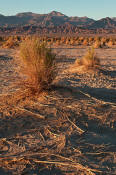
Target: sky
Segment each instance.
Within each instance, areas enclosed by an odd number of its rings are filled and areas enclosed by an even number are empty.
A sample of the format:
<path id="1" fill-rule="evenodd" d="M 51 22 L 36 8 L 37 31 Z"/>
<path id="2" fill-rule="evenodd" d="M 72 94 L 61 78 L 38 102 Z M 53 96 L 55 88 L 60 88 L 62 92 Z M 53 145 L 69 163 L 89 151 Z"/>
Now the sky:
<path id="1" fill-rule="evenodd" d="M 57 11 L 62 13 L 68 16 L 77 16 L 81 17 L 86 16 L 97 20 L 106 17 L 116 17 L 116 0 L 0 0 L 0 14 L 2 14 L 6 16 L 16 15 L 17 13 L 26 12 L 31 12 L 41 14 L 48 13 L 52 11 Z"/>

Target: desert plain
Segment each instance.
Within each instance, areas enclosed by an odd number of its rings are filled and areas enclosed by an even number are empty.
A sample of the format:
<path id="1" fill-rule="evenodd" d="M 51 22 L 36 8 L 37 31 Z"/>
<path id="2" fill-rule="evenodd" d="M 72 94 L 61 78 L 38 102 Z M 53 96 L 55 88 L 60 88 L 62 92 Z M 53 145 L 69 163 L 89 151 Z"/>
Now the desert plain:
<path id="1" fill-rule="evenodd" d="M 19 84 L 20 78 L 17 72 L 20 61 L 18 54 L 18 49 L 0 49 L 0 175 L 42 175 L 88 175 L 116 175 L 116 46 L 105 48 L 101 48 L 95 49 L 96 54 L 99 58 L 101 63 L 101 67 L 99 71 L 87 71 L 83 69 L 79 70 L 74 64 L 76 59 L 81 59 L 85 54 L 89 46 L 77 47 L 65 47 L 61 45 L 61 46 L 51 48 L 57 56 L 57 60 L 58 74 L 50 89 L 45 91 L 38 95 L 29 96 L 25 89 L 22 89 Z"/>

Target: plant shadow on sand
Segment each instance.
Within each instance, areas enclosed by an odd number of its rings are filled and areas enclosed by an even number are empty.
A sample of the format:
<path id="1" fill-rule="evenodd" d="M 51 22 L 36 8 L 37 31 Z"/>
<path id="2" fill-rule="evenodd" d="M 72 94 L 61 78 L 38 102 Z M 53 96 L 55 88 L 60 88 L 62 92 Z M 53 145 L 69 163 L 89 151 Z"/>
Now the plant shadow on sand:
<path id="1" fill-rule="evenodd" d="M 7 61 L 14 59 L 12 58 L 14 57 L 10 57 L 5 55 L 0 55 L 0 60 Z"/>
<path id="2" fill-rule="evenodd" d="M 103 70 L 101 69 L 100 71 L 105 75 L 107 75 L 113 78 L 115 78 L 116 76 L 116 71 Z"/>
<path id="3" fill-rule="evenodd" d="M 4 171 L 4 169 L 2 168 L 0 168 L 0 174 L 3 175 L 12 175 L 12 173 L 10 172 Z"/>
<path id="4" fill-rule="evenodd" d="M 94 97 L 105 102 L 112 102 L 113 103 L 114 102 L 115 104 L 116 100 L 116 90 L 114 89 L 100 88 L 92 88 L 88 86 L 83 87 L 85 88 L 80 88 L 80 90 L 81 90 L 86 93 L 87 93 L 93 97 Z"/>

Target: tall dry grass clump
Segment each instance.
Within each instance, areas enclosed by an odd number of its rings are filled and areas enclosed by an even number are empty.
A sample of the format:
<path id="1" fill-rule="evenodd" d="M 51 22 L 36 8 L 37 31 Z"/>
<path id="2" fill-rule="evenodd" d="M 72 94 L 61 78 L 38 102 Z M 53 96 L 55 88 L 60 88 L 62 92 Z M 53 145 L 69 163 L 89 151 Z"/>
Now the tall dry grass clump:
<path id="1" fill-rule="evenodd" d="M 87 53 L 86 54 L 82 59 L 78 60 L 77 58 L 76 63 L 76 64 L 80 66 L 83 65 L 88 69 L 91 68 L 98 68 L 100 65 L 100 59 L 96 56 L 95 51 L 93 47 L 92 47 L 90 48 L 89 48 Z"/>
<path id="2" fill-rule="evenodd" d="M 22 73 L 27 76 L 24 77 L 26 77 L 25 84 L 33 93 L 39 92 L 45 89 L 48 89 L 50 86 L 55 77 L 56 73 L 55 60 L 55 54 L 52 53 L 51 49 L 46 47 L 46 44 L 42 42 L 38 39 L 32 38 L 28 39 L 27 39 L 21 43 L 20 48 L 20 55 L 21 59 L 23 62 L 23 66 Z"/>

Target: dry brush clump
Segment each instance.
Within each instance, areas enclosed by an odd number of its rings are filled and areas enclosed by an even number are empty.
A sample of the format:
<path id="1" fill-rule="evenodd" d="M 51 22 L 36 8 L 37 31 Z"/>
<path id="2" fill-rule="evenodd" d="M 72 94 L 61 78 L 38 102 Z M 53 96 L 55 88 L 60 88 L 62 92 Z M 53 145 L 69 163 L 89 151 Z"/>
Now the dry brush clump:
<path id="1" fill-rule="evenodd" d="M 15 35 L 13 36 L 5 36 L 1 37 L 0 44 L 2 47 L 3 48 L 8 48 L 6 49 L 14 48 L 18 47 L 20 42 L 21 38 L 20 36 Z"/>
<path id="2" fill-rule="evenodd" d="M 102 48 L 102 45 L 100 40 L 96 40 L 93 45 L 93 46 L 95 49 L 100 48 Z"/>
<path id="3" fill-rule="evenodd" d="M 93 47 L 89 48 L 89 49 L 85 56 L 80 59 L 77 58 L 74 64 L 70 66 L 70 69 L 69 67 L 68 72 L 73 73 L 82 73 L 82 74 L 86 72 L 91 73 L 95 73 L 95 72 L 100 70 L 100 60 L 96 55 Z"/>
<path id="4" fill-rule="evenodd" d="M 24 85 L 30 89 L 32 93 L 40 92 L 41 91 L 49 88 L 56 75 L 55 56 L 56 55 L 52 53 L 51 49 L 46 47 L 46 44 L 42 42 L 38 39 L 34 38 L 30 38 L 22 42 L 20 46 L 20 57 L 23 63 L 22 69 L 22 73 L 26 76 L 25 77 Z"/>
<path id="5" fill-rule="evenodd" d="M 115 43 L 113 39 L 111 37 L 107 43 L 107 46 L 110 47 L 112 47 Z"/>
<path id="6" fill-rule="evenodd" d="M 87 53 L 86 54 L 83 58 L 79 60 L 77 59 L 75 63 L 76 63 L 76 65 L 80 66 L 84 66 L 88 69 L 94 68 L 98 68 L 100 65 L 100 60 L 96 55 L 93 47 L 91 48 L 89 48 Z"/>
<path id="7" fill-rule="evenodd" d="M 59 46 L 63 45 L 76 46 L 93 46 L 95 48 L 113 47 L 111 46 L 116 45 L 116 38 L 111 37 L 107 36 L 89 36 L 67 36 L 63 35 L 65 36 L 41 36 L 39 37 L 41 41 L 46 42 L 48 46 Z M 31 35 L 24 36 L 13 35 L 15 36 L 1 36 L 0 39 L 0 46 L 2 46 L 4 48 L 17 48 L 15 47 L 19 46 L 20 42 L 28 39 L 32 37 Z"/>

